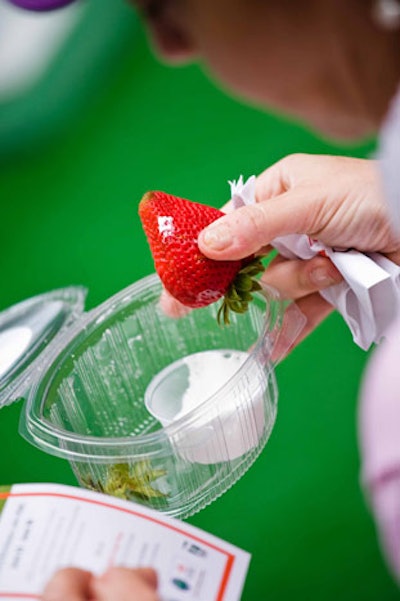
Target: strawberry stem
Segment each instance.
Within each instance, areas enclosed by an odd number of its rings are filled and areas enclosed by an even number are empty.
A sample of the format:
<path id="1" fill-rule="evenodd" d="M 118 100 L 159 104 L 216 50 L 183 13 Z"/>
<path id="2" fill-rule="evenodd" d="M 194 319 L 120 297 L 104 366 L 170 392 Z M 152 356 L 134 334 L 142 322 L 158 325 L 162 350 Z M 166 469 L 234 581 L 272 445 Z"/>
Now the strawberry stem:
<path id="1" fill-rule="evenodd" d="M 217 314 L 217 321 L 222 326 L 222 322 L 226 325 L 230 325 L 230 312 L 232 311 L 241 314 L 247 311 L 249 302 L 253 301 L 253 292 L 260 290 L 262 288 L 258 281 L 254 278 L 263 272 L 265 268 L 261 261 L 260 257 L 256 257 L 239 270 L 239 271 L 230 285 L 223 299 Z"/>

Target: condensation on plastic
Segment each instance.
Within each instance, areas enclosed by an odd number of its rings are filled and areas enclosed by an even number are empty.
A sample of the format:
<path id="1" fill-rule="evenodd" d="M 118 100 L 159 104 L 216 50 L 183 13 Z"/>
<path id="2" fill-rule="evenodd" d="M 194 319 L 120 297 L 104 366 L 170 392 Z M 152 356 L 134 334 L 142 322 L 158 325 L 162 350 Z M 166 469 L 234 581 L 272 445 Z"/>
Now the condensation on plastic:
<path id="1" fill-rule="evenodd" d="M 281 340 L 281 357 L 293 341 L 286 335 L 281 339 L 284 306 L 269 290 L 258 295 L 245 315 L 233 315 L 230 327 L 219 327 L 216 323 L 217 305 L 213 305 L 191 312 L 181 319 L 170 319 L 159 308 L 161 284 L 154 274 L 142 280 L 116 295 L 72 325 L 52 353 L 53 358 L 42 375 L 30 388 L 20 428 L 21 433 L 32 443 L 47 452 L 68 459 L 80 483 L 84 486 L 124 496 L 171 515 L 186 517 L 206 506 L 233 485 L 256 459 L 268 440 L 276 418 L 278 395 L 271 354 Z M 250 351 L 248 358 L 231 379 L 216 393 L 194 410 L 164 428 L 147 410 L 144 403 L 145 391 L 155 374 L 178 359 L 211 348 Z M 235 434 L 242 437 L 243 448 L 250 449 L 234 459 L 229 459 L 229 424 L 221 416 L 221 408 L 228 397 L 236 408 L 241 427 Z M 208 439 L 209 462 L 196 463 L 196 446 L 203 445 L 205 415 L 219 435 Z M 302 327 L 301 318 L 297 326 L 291 325 L 292 336 Z M 199 436 L 186 436 L 189 431 L 197 431 Z M 257 409 L 254 404 L 255 396 L 258 400 Z"/>

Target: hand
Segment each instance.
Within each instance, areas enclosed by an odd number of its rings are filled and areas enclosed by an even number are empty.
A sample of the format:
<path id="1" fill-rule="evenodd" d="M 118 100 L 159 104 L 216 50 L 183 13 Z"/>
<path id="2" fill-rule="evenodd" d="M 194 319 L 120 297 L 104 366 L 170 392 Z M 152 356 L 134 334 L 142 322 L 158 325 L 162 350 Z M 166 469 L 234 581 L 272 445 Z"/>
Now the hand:
<path id="1" fill-rule="evenodd" d="M 222 217 L 203 230 L 199 237 L 199 249 L 207 256 L 215 260 L 243 258 L 253 253 L 268 253 L 271 249 L 270 244 L 274 238 L 288 234 L 306 234 L 330 246 L 383 253 L 396 263 L 400 263 L 400 243 L 391 230 L 377 166 L 374 161 L 331 156 L 303 155 L 299 154 L 286 157 L 261 174 L 257 179 L 256 192 L 257 205 L 243 207 Z M 271 262 L 262 278 L 265 283 L 279 290 L 284 298 L 294 299 L 307 319 L 307 324 L 296 344 L 311 331 L 332 311 L 331 307 L 317 292 L 342 280 L 341 275 L 327 258 L 318 256 L 308 261 L 298 260 L 287 260 L 279 256 Z"/>
<path id="2" fill-rule="evenodd" d="M 157 592 L 157 576 L 154 570 L 147 568 L 132 569 L 124 568 L 111 568 L 102 575 L 98 577 L 87 571 L 76 568 L 67 568 L 57 571 L 47 584 L 41 597 L 41 601 L 160 601 Z"/>

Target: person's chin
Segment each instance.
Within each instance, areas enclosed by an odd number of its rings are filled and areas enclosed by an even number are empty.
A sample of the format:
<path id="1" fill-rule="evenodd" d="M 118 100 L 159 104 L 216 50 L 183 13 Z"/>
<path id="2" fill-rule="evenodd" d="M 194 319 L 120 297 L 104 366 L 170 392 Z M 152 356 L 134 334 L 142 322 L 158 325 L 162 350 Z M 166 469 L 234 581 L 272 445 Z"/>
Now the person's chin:
<path id="1" fill-rule="evenodd" d="M 315 116 L 309 120 L 309 126 L 317 133 L 321 136 L 330 140 L 345 143 L 353 143 L 373 137 L 376 133 L 375 129 L 371 124 L 359 119 L 327 117 L 315 117 Z"/>

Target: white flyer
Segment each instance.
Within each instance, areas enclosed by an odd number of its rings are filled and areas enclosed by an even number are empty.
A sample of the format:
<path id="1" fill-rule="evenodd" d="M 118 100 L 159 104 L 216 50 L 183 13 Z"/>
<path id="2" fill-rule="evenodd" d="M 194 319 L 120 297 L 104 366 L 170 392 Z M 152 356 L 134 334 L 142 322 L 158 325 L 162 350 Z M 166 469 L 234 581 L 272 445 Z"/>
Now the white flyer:
<path id="1" fill-rule="evenodd" d="M 39 599 L 44 586 L 56 570 L 63 567 L 74 566 L 100 574 L 112 566 L 138 567 L 151 566 L 158 572 L 160 598 L 165 601 L 239 601 L 251 555 L 235 546 L 186 523 L 134 503 L 76 487 L 53 484 L 16 484 L 7 492 L 0 492 L 0 501 L 6 500 L 0 518 L 0 599 Z"/>

